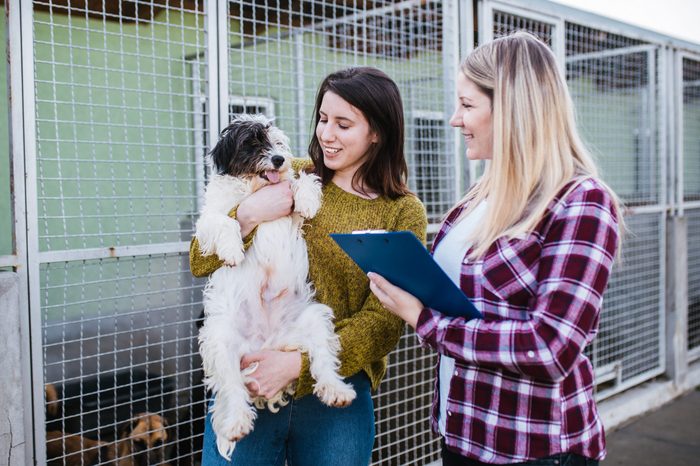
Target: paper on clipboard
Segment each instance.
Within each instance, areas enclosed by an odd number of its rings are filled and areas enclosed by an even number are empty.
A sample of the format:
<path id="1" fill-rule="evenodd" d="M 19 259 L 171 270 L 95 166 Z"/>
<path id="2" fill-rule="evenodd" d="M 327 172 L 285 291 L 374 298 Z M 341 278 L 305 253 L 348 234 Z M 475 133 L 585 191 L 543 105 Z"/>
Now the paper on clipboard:
<path id="1" fill-rule="evenodd" d="M 410 231 L 387 232 L 377 231 L 364 231 L 347 234 L 329 234 L 335 241 L 365 273 L 376 272 L 390 282 L 415 296 L 426 306 L 453 317 L 478 318 L 483 317 L 464 294 L 444 272 L 416 236 Z"/>

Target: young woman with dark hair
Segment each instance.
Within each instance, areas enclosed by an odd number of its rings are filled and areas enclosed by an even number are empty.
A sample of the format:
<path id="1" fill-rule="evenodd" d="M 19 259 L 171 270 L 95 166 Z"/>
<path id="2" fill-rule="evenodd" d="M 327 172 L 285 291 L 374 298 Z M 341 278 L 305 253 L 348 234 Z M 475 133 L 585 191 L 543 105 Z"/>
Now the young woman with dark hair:
<path id="1" fill-rule="evenodd" d="M 341 105 L 343 101 L 362 111 L 372 132 L 383 139 L 370 145 L 363 157 L 362 163 L 354 172 L 351 182 L 351 189 L 366 196 L 370 195 L 365 190 L 393 199 L 410 193 L 406 185 L 407 167 L 404 155 L 404 131 L 402 102 L 398 89 L 393 82 L 389 84 L 387 75 L 375 68 L 363 68 L 351 68 L 331 74 L 322 82 L 317 97 L 314 110 L 316 131 L 309 146 L 309 155 L 314 163 L 315 171 L 322 179 L 323 184 L 330 182 L 335 175 L 337 165 L 332 158 L 325 156 L 319 134 L 319 130 L 324 131 L 328 116 L 321 110 L 325 99 L 330 108 L 337 100 Z"/>
<path id="2" fill-rule="evenodd" d="M 427 221 L 424 206 L 408 189 L 406 183 L 407 168 L 404 155 L 404 123 L 402 103 L 396 83 L 376 68 L 362 67 L 342 70 L 326 76 L 319 89 L 314 110 L 315 133 L 308 148 L 311 159 L 296 159 L 294 168 L 313 171 L 321 177 L 323 194 L 322 207 L 304 228 L 309 260 L 309 275 L 316 291 L 316 299 L 332 308 L 340 344 L 340 373 L 356 389 L 357 397 L 348 408 L 332 408 L 322 404 L 312 393 L 314 381 L 310 374 L 307 354 L 299 351 L 263 351 L 243 356 L 241 368 L 258 363 L 248 388 L 252 396 L 271 397 L 290 383 L 296 380 L 296 392 L 293 400 L 277 413 L 259 409 L 253 431 L 236 444 L 230 463 L 219 455 L 209 417 L 206 422 L 202 464 L 264 465 L 343 466 L 358 466 L 369 464 L 374 440 L 374 416 L 370 390 L 378 387 L 386 371 L 386 356 L 396 345 L 403 331 L 403 322 L 385 310 L 370 292 L 368 279 L 329 237 L 329 233 L 345 233 L 365 229 L 410 230 L 425 242 Z M 249 241 L 257 225 L 291 213 L 292 195 L 288 182 L 281 182 L 261 189 L 242 202 L 234 214 Z M 190 267 L 195 276 L 207 276 L 223 264 L 216 256 L 202 257 L 197 241 L 193 239 L 190 252 Z"/>

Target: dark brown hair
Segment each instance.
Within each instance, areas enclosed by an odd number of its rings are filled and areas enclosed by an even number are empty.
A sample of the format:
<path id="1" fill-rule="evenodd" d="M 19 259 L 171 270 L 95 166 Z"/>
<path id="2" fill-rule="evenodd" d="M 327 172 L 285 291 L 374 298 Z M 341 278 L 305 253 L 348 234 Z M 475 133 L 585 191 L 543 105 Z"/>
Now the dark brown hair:
<path id="1" fill-rule="evenodd" d="M 393 199 L 410 192 L 406 184 L 407 168 L 404 152 L 404 120 L 402 100 L 396 83 L 386 74 L 378 69 L 370 67 L 353 67 L 334 72 L 327 76 L 322 83 L 317 94 L 314 111 L 312 137 L 309 147 L 309 153 L 315 167 L 315 171 L 320 177 L 324 185 L 331 181 L 335 172 L 324 165 L 322 150 L 315 131 L 320 119 L 320 108 L 325 93 L 331 91 L 360 111 L 369 123 L 370 129 L 378 135 L 378 142 L 371 145 L 364 162 L 358 169 L 353 178 L 351 186 L 358 191 L 366 194 L 365 189 Z"/>

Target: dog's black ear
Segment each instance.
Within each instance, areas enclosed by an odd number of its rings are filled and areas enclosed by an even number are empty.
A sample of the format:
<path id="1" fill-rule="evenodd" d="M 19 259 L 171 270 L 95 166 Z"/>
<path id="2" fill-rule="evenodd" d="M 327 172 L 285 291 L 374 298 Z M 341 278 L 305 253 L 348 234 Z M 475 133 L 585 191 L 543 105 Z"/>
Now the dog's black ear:
<path id="1" fill-rule="evenodd" d="M 210 151 L 210 155 L 213 166 L 217 174 L 222 174 L 226 173 L 230 164 L 237 145 L 236 140 L 236 132 L 234 124 L 231 124 L 221 131 L 218 141 L 214 148 Z"/>
<path id="2" fill-rule="evenodd" d="M 269 151 L 271 147 L 266 126 L 262 122 L 241 117 L 236 119 L 221 131 L 219 139 L 216 145 L 210 153 L 212 163 L 218 175 L 228 174 L 232 176 L 249 175 L 257 172 L 257 167 L 265 151 Z"/>
<path id="3" fill-rule="evenodd" d="M 261 131 L 262 126 L 254 124 L 253 122 L 242 120 L 235 120 L 221 131 L 218 142 L 210 153 L 213 165 L 218 174 L 228 174 L 235 175 L 232 171 L 233 161 L 237 158 L 242 159 L 247 158 L 245 154 L 239 152 L 261 145 L 265 134 Z"/>

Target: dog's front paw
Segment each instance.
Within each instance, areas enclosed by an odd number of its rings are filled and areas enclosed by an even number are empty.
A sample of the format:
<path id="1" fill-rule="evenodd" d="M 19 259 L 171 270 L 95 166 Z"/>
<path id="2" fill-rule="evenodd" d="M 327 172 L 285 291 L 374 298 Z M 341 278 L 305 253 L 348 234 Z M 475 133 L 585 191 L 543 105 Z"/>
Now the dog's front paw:
<path id="1" fill-rule="evenodd" d="M 321 205 L 321 199 L 322 195 L 320 179 L 318 176 L 301 172 L 298 177 L 293 186 L 295 211 L 305 218 L 313 218 L 318 211 Z"/>
<path id="2" fill-rule="evenodd" d="M 235 244 L 227 244 L 225 245 L 221 245 L 218 247 L 216 252 L 219 258 L 224 261 L 225 264 L 229 266 L 235 266 L 240 264 L 244 260 L 245 256 L 244 251 L 241 245 Z"/>
<path id="3" fill-rule="evenodd" d="M 295 201 L 295 212 L 299 213 L 303 217 L 309 219 L 314 217 L 318 211 L 320 207 L 321 203 L 320 198 L 316 199 L 311 198 L 305 199 L 300 202 Z"/>
<path id="4" fill-rule="evenodd" d="M 240 440 L 251 432 L 253 428 L 253 424 L 256 416 L 254 410 L 247 406 L 246 409 L 233 413 L 232 412 L 230 417 L 224 420 L 221 424 L 220 434 L 227 440 L 234 443 Z"/>
<path id="5" fill-rule="evenodd" d="M 343 382 L 339 380 L 340 381 L 324 382 L 317 383 L 314 388 L 314 393 L 325 405 L 336 407 L 344 407 L 350 405 L 356 396 L 356 393 L 351 385 Z"/>

